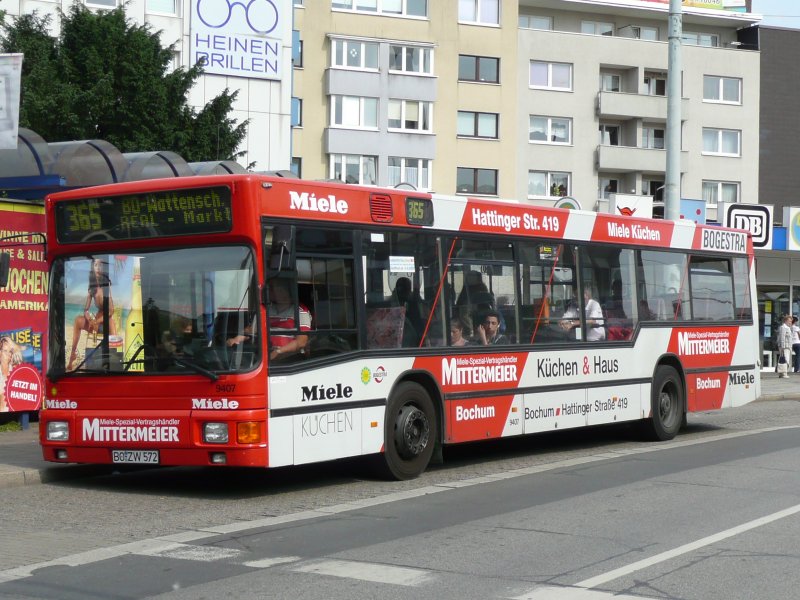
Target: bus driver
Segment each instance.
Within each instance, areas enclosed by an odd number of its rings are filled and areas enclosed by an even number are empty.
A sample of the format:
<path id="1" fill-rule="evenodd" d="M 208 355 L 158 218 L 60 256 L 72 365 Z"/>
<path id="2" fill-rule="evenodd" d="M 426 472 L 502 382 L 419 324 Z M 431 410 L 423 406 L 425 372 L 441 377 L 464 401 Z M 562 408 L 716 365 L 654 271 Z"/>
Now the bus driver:
<path id="1" fill-rule="evenodd" d="M 269 279 L 269 293 L 270 303 L 268 309 L 268 325 L 271 347 L 269 355 L 270 360 L 279 360 L 292 355 L 304 353 L 309 339 L 307 335 L 295 335 L 288 333 L 282 333 L 296 330 L 307 331 L 311 330 L 311 315 L 309 311 L 303 304 L 299 304 L 299 324 L 295 320 L 295 308 L 288 280 L 280 278 Z M 253 333 L 254 320 L 244 328 L 244 333 L 230 338 L 225 342 L 229 347 L 242 342 Z"/>

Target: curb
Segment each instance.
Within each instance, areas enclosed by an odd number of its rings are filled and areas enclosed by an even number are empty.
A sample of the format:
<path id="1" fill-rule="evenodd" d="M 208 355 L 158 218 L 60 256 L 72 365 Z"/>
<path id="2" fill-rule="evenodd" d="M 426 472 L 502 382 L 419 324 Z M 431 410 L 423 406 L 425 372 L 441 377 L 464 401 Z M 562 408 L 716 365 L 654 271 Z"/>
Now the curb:
<path id="1" fill-rule="evenodd" d="M 113 472 L 108 465 L 74 465 L 59 467 L 47 467 L 39 469 L 33 469 L 29 468 L 19 469 L 0 468 L 0 489 L 25 485 L 52 483 L 86 477 L 97 476 Z"/>
<path id="2" fill-rule="evenodd" d="M 758 398 L 755 402 L 766 401 L 800 401 L 800 393 L 794 392 L 789 393 L 784 393 L 763 395 Z"/>

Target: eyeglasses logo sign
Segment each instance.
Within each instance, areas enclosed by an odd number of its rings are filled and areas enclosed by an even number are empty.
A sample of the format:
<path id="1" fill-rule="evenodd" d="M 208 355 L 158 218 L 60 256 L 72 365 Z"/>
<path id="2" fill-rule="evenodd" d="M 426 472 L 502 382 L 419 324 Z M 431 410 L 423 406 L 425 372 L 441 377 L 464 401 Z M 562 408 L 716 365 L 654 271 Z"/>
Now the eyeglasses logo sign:
<path id="1" fill-rule="evenodd" d="M 190 63 L 203 65 L 204 73 L 237 77 L 279 80 L 283 78 L 284 63 L 282 47 L 290 43 L 292 7 L 292 0 L 191 0 L 192 11 L 190 34 Z"/>
<path id="2" fill-rule="evenodd" d="M 255 33 L 264 35 L 272 32 L 278 24 L 278 10 L 271 0 L 252 0 L 245 2 L 238 0 L 198 0 L 197 7 L 198 18 L 208 27 L 215 29 L 222 28 L 228 24 L 235 11 L 240 11 L 244 16 L 248 27 Z"/>

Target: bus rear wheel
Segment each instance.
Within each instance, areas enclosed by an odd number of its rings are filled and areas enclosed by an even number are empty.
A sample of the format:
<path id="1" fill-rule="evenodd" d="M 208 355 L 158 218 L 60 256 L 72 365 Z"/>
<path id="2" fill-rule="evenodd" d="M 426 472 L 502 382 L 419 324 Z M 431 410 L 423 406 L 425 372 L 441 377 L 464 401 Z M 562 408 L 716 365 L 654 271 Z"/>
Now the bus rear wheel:
<path id="1" fill-rule="evenodd" d="M 672 367 L 665 365 L 660 365 L 656 370 L 651 390 L 651 408 L 652 416 L 645 424 L 645 432 L 648 438 L 657 441 L 664 441 L 673 439 L 676 435 L 684 422 L 685 414 L 685 401 L 682 383 L 676 370 Z"/>
<path id="2" fill-rule="evenodd" d="M 386 416 L 383 461 L 383 475 L 399 480 L 406 480 L 416 478 L 425 471 L 432 457 L 436 441 L 437 424 L 436 413 L 433 403 L 425 389 L 419 384 L 412 382 L 405 382 L 400 384 L 389 400 Z"/>

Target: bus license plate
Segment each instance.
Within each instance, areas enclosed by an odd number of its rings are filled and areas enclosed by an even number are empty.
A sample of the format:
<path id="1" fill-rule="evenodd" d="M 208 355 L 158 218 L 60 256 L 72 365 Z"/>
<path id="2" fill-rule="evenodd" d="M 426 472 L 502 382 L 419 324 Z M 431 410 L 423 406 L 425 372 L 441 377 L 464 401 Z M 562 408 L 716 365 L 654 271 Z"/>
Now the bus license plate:
<path id="1" fill-rule="evenodd" d="M 115 463 L 142 464 L 159 464 L 159 452 L 156 450 L 112 450 L 112 462 Z"/>

